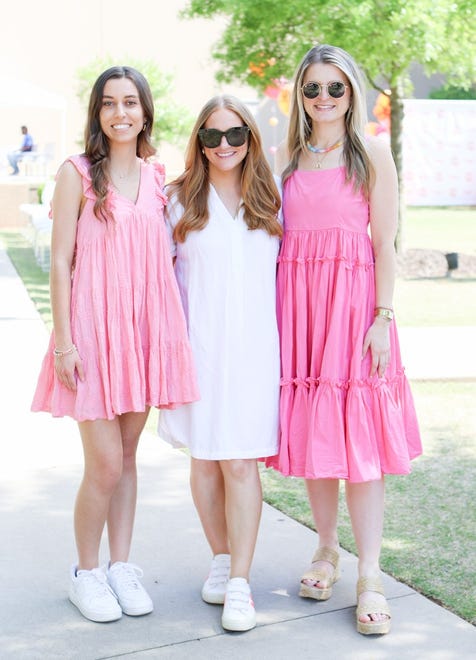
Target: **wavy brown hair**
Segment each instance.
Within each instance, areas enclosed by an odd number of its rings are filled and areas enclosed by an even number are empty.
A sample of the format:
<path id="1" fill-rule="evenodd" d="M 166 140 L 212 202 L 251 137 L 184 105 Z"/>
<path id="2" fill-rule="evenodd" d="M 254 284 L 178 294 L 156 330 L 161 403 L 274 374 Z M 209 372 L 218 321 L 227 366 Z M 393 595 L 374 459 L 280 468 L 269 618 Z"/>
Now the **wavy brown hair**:
<path id="1" fill-rule="evenodd" d="M 303 58 L 296 71 L 291 98 L 291 108 L 287 138 L 287 145 L 290 162 L 282 174 L 283 182 L 297 169 L 301 152 L 306 150 L 306 144 L 310 139 L 312 128 L 312 122 L 304 107 L 301 90 L 305 73 L 310 65 L 321 62 L 334 65 L 344 74 L 351 88 L 351 96 L 349 106 L 345 116 L 346 134 L 343 153 L 347 181 L 353 181 L 356 191 L 362 190 L 368 197 L 373 170 L 365 142 L 364 132 L 367 119 L 367 114 L 365 102 L 365 88 L 360 71 L 352 57 L 344 49 L 326 44 L 321 44 L 310 49 Z"/>
<path id="2" fill-rule="evenodd" d="M 108 189 L 107 163 L 110 152 L 109 140 L 101 129 L 100 114 L 103 102 L 104 88 L 107 82 L 112 79 L 128 78 L 136 87 L 144 115 L 144 128 L 137 137 L 136 155 L 144 160 L 155 154 L 156 150 L 152 145 L 151 140 L 154 118 L 154 106 L 152 94 L 148 83 L 144 76 L 134 68 L 127 66 L 114 66 L 104 71 L 97 79 L 93 86 L 90 97 L 86 125 L 84 134 L 85 144 L 85 154 L 89 161 L 92 186 L 97 198 L 94 207 L 94 214 L 101 220 L 107 220 L 109 216 L 105 205 Z"/>
<path id="3" fill-rule="evenodd" d="M 282 227 L 277 217 L 281 204 L 280 195 L 270 167 L 264 155 L 261 139 L 257 125 L 251 113 L 240 100 L 228 94 L 211 98 L 201 110 L 193 128 L 186 150 L 184 172 L 167 187 L 167 195 L 175 197 L 184 209 L 184 213 L 174 229 L 174 239 L 179 242 L 184 242 L 189 232 L 203 229 L 209 220 L 208 201 L 210 183 L 209 178 L 208 161 L 202 150 L 197 132 L 203 127 L 212 113 L 221 108 L 233 111 L 250 130 L 248 140 L 248 152 L 242 164 L 241 184 L 244 213 L 244 219 L 250 230 L 262 229 L 271 235 L 282 236 Z"/>

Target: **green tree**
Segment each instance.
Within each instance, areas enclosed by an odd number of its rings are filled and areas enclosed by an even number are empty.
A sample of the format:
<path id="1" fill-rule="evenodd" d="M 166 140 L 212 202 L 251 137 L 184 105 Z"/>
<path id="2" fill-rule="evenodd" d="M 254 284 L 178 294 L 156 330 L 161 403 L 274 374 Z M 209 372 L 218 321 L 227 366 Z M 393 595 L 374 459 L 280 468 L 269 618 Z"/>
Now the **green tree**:
<path id="1" fill-rule="evenodd" d="M 391 143 L 400 185 L 400 211 L 397 250 L 401 251 L 404 204 L 402 177 L 402 140 L 403 98 L 411 93 L 409 69 L 412 62 L 419 62 L 428 74 L 437 72 L 450 74 L 452 84 L 469 88 L 474 81 L 476 54 L 474 0 L 337 0 L 289 0 L 281 2 L 270 0 L 190 0 L 182 15 L 187 18 L 225 16 L 228 23 L 212 55 L 220 64 L 219 79 L 225 81 L 237 80 L 260 90 L 279 77 L 291 78 L 299 61 L 308 49 L 316 43 L 328 43 L 342 47 L 353 55 L 365 73 L 370 84 L 380 91 L 390 90 L 391 112 Z"/>
<path id="2" fill-rule="evenodd" d="M 468 88 L 464 88 L 448 84 L 434 90 L 429 93 L 429 98 L 434 99 L 442 99 L 465 100 L 476 100 L 476 86 Z"/>
<path id="3" fill-rule="evenodd" d="M 171 75 L 162 72 L 153 61 L 139 61 L 132 58 L 124 58 L 124 62 L 140 71 L 147 79 L 154 99 L 155 113 L 153 136 L 156 146 L 166 142 L 183 147 L 193 125 L 193 118 L 187 109 L 175 103 L 172 97 L 173 82 Z M 96 59 L 86 66 L 78 70 L 77 74 L 78 86 L 78 96 L 85 109 L 87 106 L 92 86 L 100 73 L 112 66 L 118 64 L 117 58 L 106 57 Z"/>

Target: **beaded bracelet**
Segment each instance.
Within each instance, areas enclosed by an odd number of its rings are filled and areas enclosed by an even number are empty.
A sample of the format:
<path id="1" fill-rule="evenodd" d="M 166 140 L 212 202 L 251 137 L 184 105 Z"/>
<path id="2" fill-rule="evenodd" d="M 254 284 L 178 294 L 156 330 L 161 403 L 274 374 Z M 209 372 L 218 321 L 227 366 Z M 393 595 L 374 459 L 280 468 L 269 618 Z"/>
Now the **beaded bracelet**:
<path id="1" fill-rule="evenodd" d="M 64 351 L 61 351 L 56 348 L 53 349 L 53 355 L 56 357 L 63 357 L 63 356 L 71 354 L 77 350 L 75 345 L 73 344 L 70 348 Z"/>

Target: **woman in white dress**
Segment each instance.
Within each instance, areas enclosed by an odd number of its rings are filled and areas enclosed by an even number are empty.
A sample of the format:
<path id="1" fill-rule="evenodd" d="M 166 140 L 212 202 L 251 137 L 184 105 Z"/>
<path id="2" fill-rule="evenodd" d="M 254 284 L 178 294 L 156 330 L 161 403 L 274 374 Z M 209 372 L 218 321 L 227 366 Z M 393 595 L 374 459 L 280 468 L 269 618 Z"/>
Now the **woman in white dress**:
<path id="1" fill-rule="evenodd" d="M 202 597 L 207 603 L 223 604 L 222 625 L 227 630 L 247 630 L 256 626 L 256 616 L 249 585 L 249 575 L 256 542 L 262 506 L 262 495 L 257 459 L 276 454 L 278 450 L 279 344 L 275 304 L 276 261 L 282 232 L 278 183 L 265 159 L 256 122 L 244 104 L 232 96 L 218 96 L 210 100 L 200 112 L 188 143 L 184 173 L 168 186 L 167 220 L 174 248 L 176 274 L 188 324 L 188 330 L 198 374 L 200 401 L 162 412 L 159 419 L 159 435 L 173 445 L 189 447 L 191 457 L 191 492 L 213 557 L 209 576 L 202 588 Z"/>

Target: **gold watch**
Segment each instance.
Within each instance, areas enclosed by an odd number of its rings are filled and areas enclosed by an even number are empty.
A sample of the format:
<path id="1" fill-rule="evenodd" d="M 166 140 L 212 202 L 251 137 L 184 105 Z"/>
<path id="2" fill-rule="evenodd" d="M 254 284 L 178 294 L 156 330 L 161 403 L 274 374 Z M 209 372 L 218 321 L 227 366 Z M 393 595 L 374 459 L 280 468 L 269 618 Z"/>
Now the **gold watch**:
<path id="1" fill-rule="evenodd" d="M 374 311 L 374 315 L 375 317 L 379 317 L 387 319 L 388 321 L 392 321 L 394 317 L 394 314 L 392 309 L 383 307 L 376 307 Z"/>

